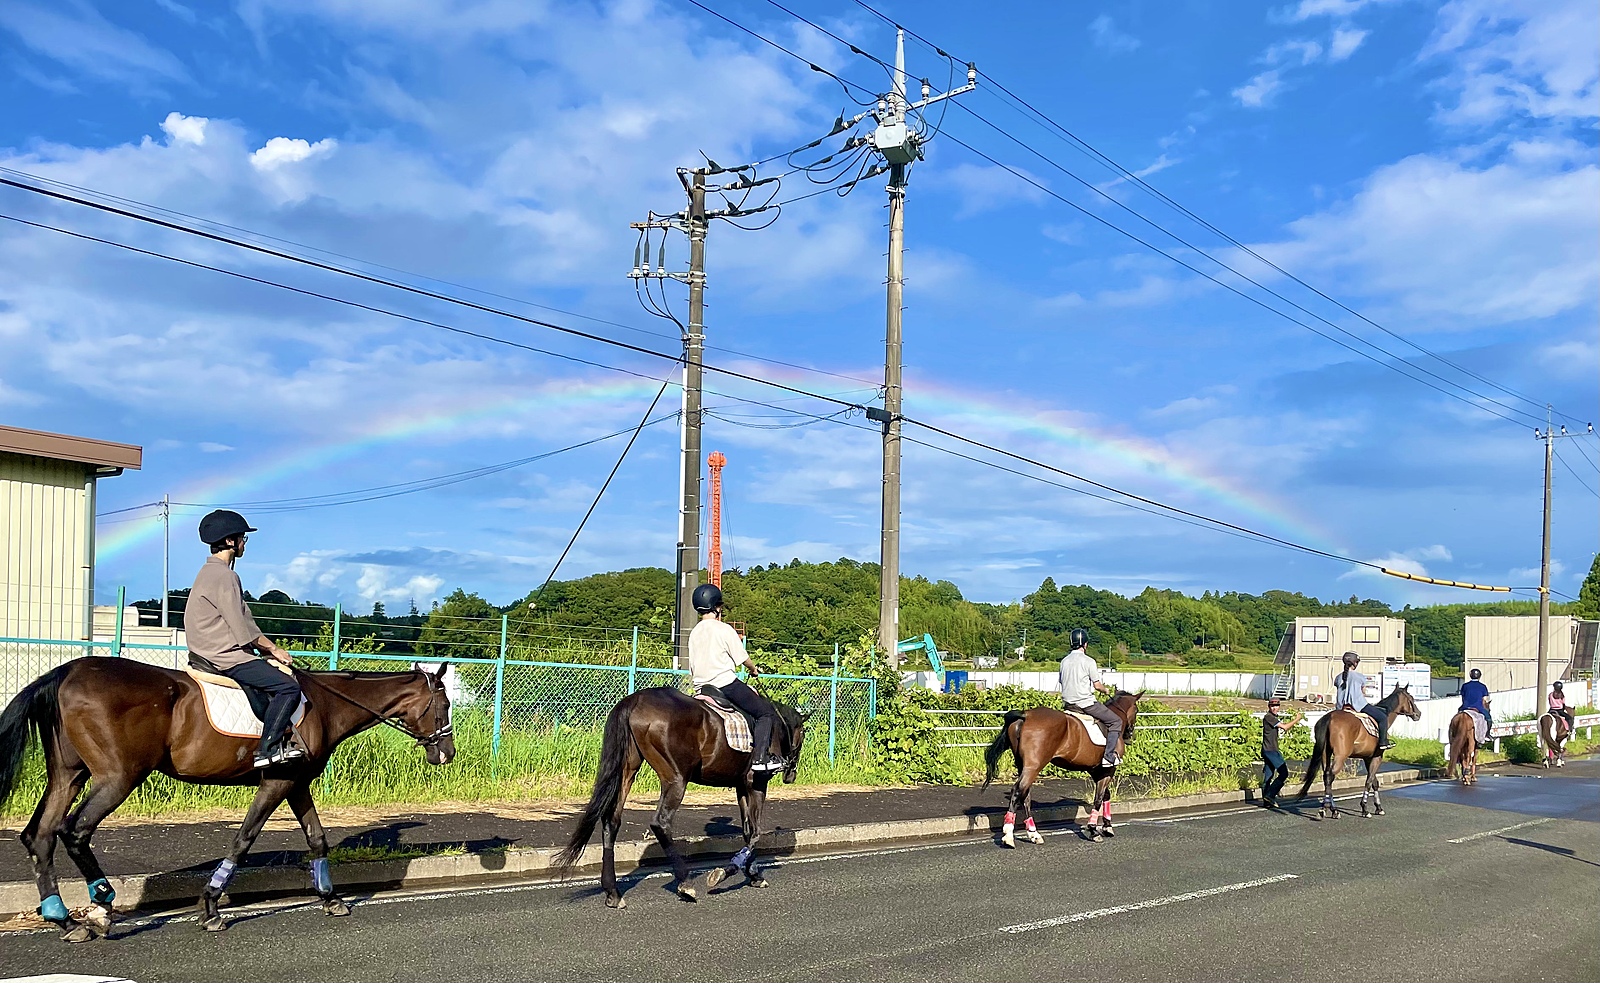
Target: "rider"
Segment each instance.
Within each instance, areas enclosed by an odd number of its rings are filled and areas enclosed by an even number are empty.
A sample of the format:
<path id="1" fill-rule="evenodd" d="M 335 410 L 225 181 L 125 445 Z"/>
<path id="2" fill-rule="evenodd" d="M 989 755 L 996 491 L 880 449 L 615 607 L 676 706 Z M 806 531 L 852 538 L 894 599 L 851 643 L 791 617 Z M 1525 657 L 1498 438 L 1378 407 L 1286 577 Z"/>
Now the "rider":
<path id="1" fill-rule="evenodd" d="M 1575 731 L 1575 716 L 1573 710 L 1568 706 L 1561 681 L 1555 681 L 1552 685 L 1552 691 L 1549 695 L 1547 705 L 1549 712 L 1554 716 L 1566 719 L 1568 735 Z"/>
<path id="2" fill-rule="evenodd" d="M 1281 707 L 1281 699 L 1274 697 L 1268 700 L 1268 711 L 1263 717 L 1262 755 L 1264 765 L 1262 795 L 1263 802 L 1270 807 L 1277 807 L 1276 799 L 1288 777 L 1289 769 L 1279 747 L 1279 734 L 1287 732 L 1299 723 L 1302 714 L 1297 709 L 1288 721 L 1281 720 L 1278 714 Z"/>
<path id="3" fill-rule="evenodd" d="M 723 597 L 719 587 L 710 583 L 697 586 L 692 595 L 692 603 L 701 618 L 689 635 L 688 656 L 691 680 L 695 690 L 707 686 L 715 687 L 734 705 L 753 718 L 751 769 L 759 772 L 778 771 L 784 767 L 783 758 L 771 754 L 771 740 L 777 717 L 776 711 L 770 702 L 737 677 L 736 670 L 742 665 L 753 678 L 760 675 L 760 670 L 747 653 L 742 640 L 734 629 L 721 620 Z"/>
<path id="4" fill-rule="evenodd" d="M 1460 693 L 1462 711 L 1471 710 L 1481 714 L 1484 720 L 1484 730 L 1486 734 L 1492 726 L 1488 686 L 1481 681 L 1481 671 L 1474 667 L 1469 674 L 1469 681 L 1463 684 Z"/>
<path id="5" fill-rule="evenodd" d="M 1374 704 L 1370 704 L 1364 692 L 1367 677 L 1355 669 L 1360 660 L 1356 652 L 1346 652 L 1342 659 L 1344 670 L 1336 679 L 1335 690 L 1335 708 L 1348 707 L 1357 713 L 1364 713 L 1377 724 L 1377 750 L 1381 752 L 1391 749 L 1396 745 L 1388 739 L 1388 715 Z"/>
<path id="6" fill-rule="evenodd" d="M 1060 662 L 1060 683 L 1063 702 L 1067 708 L 1093 717 L 1105 727 L 1106 742 L 1102 766 L 1111 767 L 1117 764 L 1119 757 L 1118 751 L 1124 726 L 1122 719 L 1113 711 L 1094 697 L 1096 692 L 1111 694 L 1115 692 L 1113 688 L 1102 683 L 1101 671 L 1086 649 L 1089 638 L 1086 630 L 1077 627 L 1070 632 L 1071 652 Z"/>
<path id="7" fill-rule="evenodd" d="M 301 691 L 293 675 L 270 666 L 264 659 L 272 660 L 289 667 L 292 656 L 263 634 L 244 601 L 240 579 L 233 569 L 235 561 L 244 554 L 249 533 L 256 532 L 238 512 L 217 509 L 200 520 L 199 535 L 212 551 L 196 578 L 186 604 L 184 618 L 190 663 L 201 670 L 220 672 L 244 686 L 265 692 L 269 698 L 254 768 L 265 768 L 305 757 L 304 751 L 287 740 L 291 719 L 301 700 Z"/>

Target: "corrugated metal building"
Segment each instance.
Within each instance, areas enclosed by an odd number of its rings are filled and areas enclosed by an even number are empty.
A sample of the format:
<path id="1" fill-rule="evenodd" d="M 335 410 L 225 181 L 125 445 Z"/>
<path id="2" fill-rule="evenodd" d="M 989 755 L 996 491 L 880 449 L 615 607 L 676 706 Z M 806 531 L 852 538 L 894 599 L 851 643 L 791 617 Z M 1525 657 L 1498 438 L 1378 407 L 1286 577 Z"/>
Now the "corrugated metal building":
<path id="1" fill-rule="evenodd" d="M 78 437 L 0 426 L 0 636 L 79 640 L 91 638 L 93 630 L 95 504 L 97 480 L 141 467 L 141 447 Z"/>
<path id="2" fill-rule="evenodd" d="M 1483 680 L 1492 691 L 1534 687 L 1537 679 L 1538 616 L 1495 616 L 1491 617 L 1466 617 L 1465 623 L 1464 670 L 1481 669 Z M 1575 672 L 1593 672 L 1596 639 L 1595 622 L 1586 622 L 1569 615 L 1550 615 L 1548 630 L 1548 681 L 1572 679 Z"/>
<path id="3" fill-rule="evenodd" d="M 1288 627 L 1280 645 L 1277 662 L 1290 670 L 1280 676 L 1277 695 L 1287 698 L 1330 698 L 1334 688 L 1333 678 L 1342 668 L 1342 655 L 1352 650 L 1361 657 L 1361 671 L 1376 681 L 1388 663 L 1405 663 L 1405 623 L 1403 619 L 1384 617 L 1301 617 Z"/>

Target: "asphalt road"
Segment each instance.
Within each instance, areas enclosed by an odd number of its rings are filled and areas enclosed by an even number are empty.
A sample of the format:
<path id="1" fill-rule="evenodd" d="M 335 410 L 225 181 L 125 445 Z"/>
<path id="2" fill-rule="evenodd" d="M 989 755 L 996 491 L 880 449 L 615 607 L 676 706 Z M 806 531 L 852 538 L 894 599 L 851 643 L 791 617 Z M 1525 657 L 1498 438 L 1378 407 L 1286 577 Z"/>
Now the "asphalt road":
<path id="1" fill-rule="evenodd" d="M 315 908 L 271 906 L 239 909 L 231 931 L 210 937 L 183 918 L 124 922 L 115 939 L 69 948 L 50 933 L 0 936 L 0 967 L 8 977 L 55 972 L 140 980 L 866 980 L 1582 980 L 1600 980 L 1596 911 L 1600 906 L 1600 761 L 1588 759 L 1551 775 L 1484 776 L 1473 790 L 1434 783 L 1386 793 L 1387 817 L 1317 822 L 1306 814 L 1243 807 L 1124 824 L 1114 840 L 1092 845 L 1066 830 L 1012 851 L 972 840 L 790 859 L 769 866 L 770 890 L 726 889 L 694 905 L 675 900 L 660 875 L 633 879 L 625 912 L 605 910 L 591 882 L 374 897 L 347 919 L 327 919 Z"/>

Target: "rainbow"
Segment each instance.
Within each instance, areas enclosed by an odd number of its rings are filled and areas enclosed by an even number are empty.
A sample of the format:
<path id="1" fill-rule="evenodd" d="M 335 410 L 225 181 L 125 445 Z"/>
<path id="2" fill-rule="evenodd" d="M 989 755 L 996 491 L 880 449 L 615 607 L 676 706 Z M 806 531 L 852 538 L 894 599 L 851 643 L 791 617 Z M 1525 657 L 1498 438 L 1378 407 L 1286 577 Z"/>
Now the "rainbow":
<path id="1" fill-rule="evenodd" d="M 951 424 L 950 429 L 980 428 L 991 433 L 1026 436 L 1071 450 L 1072 457 L 1051 461 L 1077 473 L 1096 473 L 1081 463 L 1085 457 L 1113 462 L 1223 506 L 1233 518 L 1246 517 L 1271 531 L 1335 552 L 1343 552 L 1326 532 L 1287 508 L 1155 443 L 1138 438 L 1061 422 L 1060 411 L 1039 407 L 999 406 L 978 395 L 928 380 L 914 379 L 906 386 L 908 415 Z M 654 395 L 657 384 L 647 379 L 630 378 L 621 380 L 567 381 L 526 396 L 468 400 L 449 409 L 389 416 L 371 421 L 353 436 L 298 449 L 188 485 L 173 494 L 174 501 L 231 502 L 399 442 L 453 433 L 467 427 L 529 413 L 585 404 L 644 400 Z M 160 521 L 153 518 L 112 525 L 97 541 L 97 558 L 103 562 L 114 560 L 159 537 Z M 816 388 L 816 378 L 803 372 L 760 366 L 761 375 L 804 388 Z M 729 390 L 732 380 L 707 378 L 708 389 Z M 752 398 L 771 399 L 773 394 L 764 392 Z"/>

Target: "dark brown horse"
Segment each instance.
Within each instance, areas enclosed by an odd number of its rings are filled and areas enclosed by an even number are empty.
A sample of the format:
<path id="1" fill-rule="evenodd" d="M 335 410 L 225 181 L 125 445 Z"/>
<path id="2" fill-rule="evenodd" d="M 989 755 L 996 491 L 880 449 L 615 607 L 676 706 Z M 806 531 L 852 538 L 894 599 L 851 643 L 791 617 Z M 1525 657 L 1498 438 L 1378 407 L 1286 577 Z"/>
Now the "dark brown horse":
<path id="1" fill-rule="evenodd" d="M 1450 723 L 1448 733 L 1449 750 L 1446 765 L 1445 778 L 1453 778 L 1459 767 L 1461 784 L 1470 786 L 1476 784 L 1478 744 L 1473 716 L 1462 709 L 1454 714 Z"/>
<path id="2" fill-rule="evenodd" d="M 0 803 L 9 796 L 20 774 L 31 730 L 40 735 L 47 773 L 46 789 L 20 839 L 34 861 L 43 917 L 61 926 L 68 941 L 86 941 L 109 932 L 114 892 L 89 844 L 97 826 L 155 771 L 196 784 L 260 786 L 227 855 L 201 896 L 202 927 L 213 932 L 227 927 L 216 907 L 230 878 L 275 808 L 287 799 L 305 833 L 312 860 L 312 883 L 329 915 L 348 915 L 350 909 L 335 893 L 327 864 L 328 843 L 310 794 L 310 783 L 322 772 L 339 742 L 384 722 L 419 740 L 431 764 L 445 764 L 455 756 L 448 697 L 441 682 L 444 672 L 302 672 L 294 673 L 310 703 L 297 730 L 308 751 L 306 758 L 262 771 L 251 767 L 257 740 L 220 735 L 210 724 L 199 685 L 185 673 L 119 658 L 84 657 L 55 668 L 24 688 L 0 714 Z M 82 924 L 72 919 L 60 897 L 53 860 L 58 837 L 88 883 L 91 906 Z M 87 782 L 90 790 L 73 808 Z"/>
<path id="3" fill-rule="evenodd" d="M 1110 819 L 1110 782 L 1117 769 L 1101 765 L 1106 748 L 1092 741 L 1084 724 L 1066 712 L 1049 707 L 1038 707 L 1025 711 L 1008 711 L 1001 729 L 985 752 L 986 769 L 985 790 L 995 778 L 1004 751 L 1010 749 L 1019 774 L 1008 796 L 1002 845 L 1015 847 L 1014 830 L 1017 813 L 1023 815 L 1027 839 L 1033 843 L 1043 843 L 1032 814 L 1031 789 L 1043 768 L 1050 763 L 1066 769 L 1087 771 L 1095 789 L 1089 821 L 1084 828 L 1085 836 L 1096 842 L 1115 834 Z M 1118 691 L 1105 705 L 1123 719 L 1123 747 L 1133 738 L 1139 700 L 1143 695 Z"/>
<path id="4" fill-rule="evenodd" d="M 1323 715 L 1315 725 L 1315 746 L 1298 799 L 1305 797 L 1319 769 L 1323 772 L 1324 791 L 1319 812 L 1322 818 L 1338 818 L 1338 812 L 1332 793 L 1333 780 L 1348 759 L 1355 758 L 1365 762 L 1368 773 L 1361 800 L 1362 817 L 1385 814 L 1378 793 L 1378 776 L 1384 756 L 1377 746 L 1377 738 L 1368 733 L 1356 712 L 1342 708 Z M 1422 715 L 1406 686 L 1397 686 L 1395 690 L 1373 706 L 1386 714 L 1391 727 L 1396 719 L 1403 715 L 1417 721 Z M 1375 808 L 1371 814 L 1368 809 L 1369 796 Z"/>
<path id="5" fill-rule="evenodd" d="M 673 866 L 676 893 L 686 901 L 698 900 L 687 864 L 672 840 L 672 818 L 681 804 L 688 783 L 735 789 L 739 802 L 745 846 L 725 865 L 710 872 L 706 881 L 708 890 L 739 869 L 752 887 L 767 887 L 754 864 L 755 846 L 761 834 L 761 817 L 771 772 L 751 772 L 751 753 L 734 751 L 727 742 L 722 721 L 698 701 L 674 688 L 659 687 L 639 691 L 621 700 L 608 716 L 604 729 L 600 764 L 592 795 L 557 862 L 560 868 L 569 869 L 578 861 L 598 824 L 603 838 L 601 883 L 607 907 L 626 908 L 615 881 L 615 845 L 627 798 L 641 764 L 648 763 L 660 779 L 661 793 L 650 829 Z M 773 701 L 789 744 L 782 781 L 794 782 L 807 718 L 792 708 Z"/>

